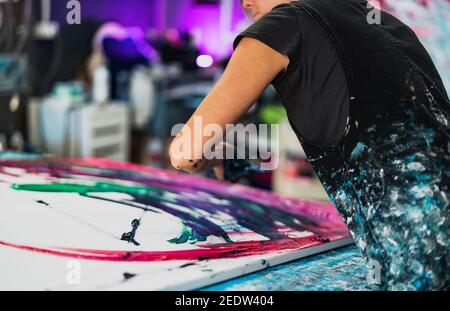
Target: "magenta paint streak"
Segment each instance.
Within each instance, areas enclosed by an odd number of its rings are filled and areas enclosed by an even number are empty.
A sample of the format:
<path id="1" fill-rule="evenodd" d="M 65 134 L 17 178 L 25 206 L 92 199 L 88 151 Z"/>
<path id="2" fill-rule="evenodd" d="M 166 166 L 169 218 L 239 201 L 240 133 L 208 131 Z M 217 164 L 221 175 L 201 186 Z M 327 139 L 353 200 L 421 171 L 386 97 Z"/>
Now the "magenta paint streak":
<path id="1" fill-rule="evenodd" d="M 276 252 L 282 252 L 302 249 L 321 245 L 325 243 L 320 236 L 301 237 L 300 238 L 263 241 L 255 241 L 215 244 L 206 246 L 197 245 L 202 249 L 177 251 L 124 251 L 102 250 L 77 249 L 69 248 L 42 248 L 31 246 L 18 245 L 6 242 L 0 241 L 0 245 L 17 249 L 55 256 L 80 259 L 83 260 L 104 261 L 125 262 L 151 262 L 181 260 L 195 260 L 218 259 L 237 258 L 257 255 L 272 254 Z"/>

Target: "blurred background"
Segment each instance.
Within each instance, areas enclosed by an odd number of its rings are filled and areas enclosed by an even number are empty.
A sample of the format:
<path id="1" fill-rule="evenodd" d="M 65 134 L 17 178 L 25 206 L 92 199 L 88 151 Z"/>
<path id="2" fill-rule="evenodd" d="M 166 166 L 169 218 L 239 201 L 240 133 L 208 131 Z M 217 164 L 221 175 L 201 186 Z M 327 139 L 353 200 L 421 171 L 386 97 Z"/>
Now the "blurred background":
<path id="1" fill-rule="evenodd" d="M 186 122 L 223 72 L 232 53 L 232 43 L 237 34 L 249 25 L 240 7 L 240 0 L 79 0 L 80 15 L 76 16 L 76 6 L 68 6 L 69 0 L 0 0 L 0 157 L 7 157 L 11 154 L 49 154 L 62 157 L 101 157 L 170 169 L 167 150 L 171 140 L 171 130 L 174 125 Z M 280 165 L 276 171 L 251 175 L 242 182 L 252 186 L 306 199 L 328 200 L 288 123 L 285 113 L 273 89 L 269 87 L 246 116 L 243 123 L 280 124 Z M 382 7 L 412 27 L 430 53 L 448 89 L 450 88 L 450 0 L 386 0 L 381 2 Z M 69 24 L 79 18 L 80 24 Z"/>

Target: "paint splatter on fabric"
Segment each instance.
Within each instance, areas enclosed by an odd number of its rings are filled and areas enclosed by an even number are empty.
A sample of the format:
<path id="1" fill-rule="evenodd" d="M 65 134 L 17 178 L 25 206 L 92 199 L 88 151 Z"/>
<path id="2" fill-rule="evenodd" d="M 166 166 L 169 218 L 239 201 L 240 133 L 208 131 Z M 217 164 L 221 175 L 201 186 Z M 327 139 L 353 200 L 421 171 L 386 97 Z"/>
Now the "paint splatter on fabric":
<path id="1" fill-rule="evenodd" d="M 419 122 L 413 112 L 407 108 L 406 103 L 401 103 L 405 116 L 404 122 L 394 122 L 391 129 L 382 124 L 375 125 L 367 130 L 364 142 L 365 147 L 361 148 L 361 141 L 353 149 L 351 160 L 359 169 L 347 171 L 344 167 L 333 172 L 334 176 L 347 178 L 332 196 L 333 201 L 346 218 L 346 223 L 354 233 L 356 243 L 370 258 L 383 263 L 386 274 L 391 281 L 391 290 L 405 290 L 443 288 L 448 287 L 448 278 L 450 257 L 448 253 L 449 235 L 450 156 L 438 141 L 444 138 Z"/>
<path id="2" fill-rule="evenodd" d="M 395 17 L 383 11 L 380 23 L 367 23 L 367 17 L 373 9 L 363 0 L 334 1 L 302 0 L 291 4 L 316 20 L 331 41 L 346 73 L 350 104 L 350 109 L 345 135 L 336 146 L 327 146 L 305 139 L 295 127 L 303 147 L 325 189 L 348 226 L 370 269 L 371 275 L 378 275 L 377 281 L 385 290 L 441 290 L 450 288 L 450 223 L 450 103 L 443 83 L 431 58 L 413 31 Z M 283 91 L 280 95 L 290 96 L 286 90 L 293 85 L 283 85 L 289 78 L 285 77 L 275 83 L 275 88 Z M 295 118 L 295 111 L 288 104 L 287 111 L 290 118 Z M 442 51 L 448 62 L 448 48 Z M 435 1 L 419 1 L 430 5 Z M 280 96 L 283 102 L 290 101 Z M 306 72 L 315 68 L 304 68 Z"/>
<path id="3" fill-rule="evenodd" d="M 411 93 L 399 102 L 396 108 L 402 112 L 400 117 L 397 113 L 376 115 L 372 126 L 360 131 L 344 147 L 343 154 L 350 154 L 345 165 L 331 167 L 331 175 L 334 179 L 330 180 L 323 170 L 319 170 L 319 176 L 324 182 L 325 188 L 344 218 L 354 237 L 356 243 L 370 261 L 374 260 L 380 264 L 386 288 L 392 290 L 415 290 L 448 289 L 450 280 L 449 228 L 450 166 L 449 114 L 450 104 L 430 88 L 425 87 L 426 94 L 420 94 L 419 89 L 423 89 L 423 82 L 416 76 L 412 75 L 405 80 L 405 84 Z M 438 125 L 433 129 L 428 118 L 433 118 Z"/>

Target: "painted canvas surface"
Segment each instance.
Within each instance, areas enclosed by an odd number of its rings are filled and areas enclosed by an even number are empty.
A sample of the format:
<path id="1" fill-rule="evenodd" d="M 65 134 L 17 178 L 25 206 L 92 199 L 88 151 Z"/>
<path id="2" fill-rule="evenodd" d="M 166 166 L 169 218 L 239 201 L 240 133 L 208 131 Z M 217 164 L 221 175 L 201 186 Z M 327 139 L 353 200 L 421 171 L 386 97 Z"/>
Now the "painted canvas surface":
<path id="1" fill-rule="evenodd" d="M 317 253 L 352 243 L 345 225 L 339 217 L 333 205 L 301 201 L 282 197 L 243 186 L 220 183 L 212 180 L 145 167 L 99 159 L 77 160 L 52 159 L 0 160 L 0 290 L 193 290 Z"/>

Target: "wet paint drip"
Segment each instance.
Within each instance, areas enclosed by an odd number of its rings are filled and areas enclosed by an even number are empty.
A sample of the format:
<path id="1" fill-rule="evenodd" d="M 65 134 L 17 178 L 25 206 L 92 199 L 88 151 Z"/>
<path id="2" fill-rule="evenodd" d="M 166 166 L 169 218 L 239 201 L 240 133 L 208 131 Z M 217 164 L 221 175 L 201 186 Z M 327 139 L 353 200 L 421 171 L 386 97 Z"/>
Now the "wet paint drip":
<path id="1" fill-rule="evenodd" d="M 200 235 L 195 232 L 192 228 L 185 226 L 182 231 L 182 232 L 179 237 L 169 240 L 168 242 L 172 244 L 184 244 L 186 243 L 195 244 L 199 242 L 204 242 L 208 239 L 204 236 Z M 224 237 L 224 238 L 226 242 L 232 243 L 233 241 L 227 236 Z"/>
<path id="2" fill-rule="evenodd" d="M 136 219 L 132 221 L 132 229 L 130 232 L 126 233 L 123 234 L 121 240 L 135 245 L 136 246 L 140 246 L 140 242 L 139 244 L 135 239 L 136 233 L 140 225 L 140 220 Z"/>
<path id="3" fill-rule="evenodd" d="M 127 281 L 131 279 L 136 277 L 137 276 L 136 274 L 128 273 L 124 273 L 123 276 L 125 281 Z"/>
<path id="4" fill-rule="evenodd" d="M 50 205 L 46 202 L 41 200 L 37 200 L 39 201 L 36 201 L 36 203 L 44 205 L 48 207 Z"/>

